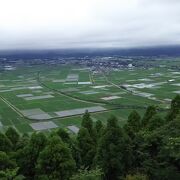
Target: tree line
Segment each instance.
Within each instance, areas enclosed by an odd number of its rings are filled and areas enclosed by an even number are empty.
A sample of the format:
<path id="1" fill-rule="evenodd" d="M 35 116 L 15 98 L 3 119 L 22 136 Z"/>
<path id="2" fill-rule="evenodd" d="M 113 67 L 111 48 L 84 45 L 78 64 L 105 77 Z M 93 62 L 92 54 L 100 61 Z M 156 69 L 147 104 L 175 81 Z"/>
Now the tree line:
<path id="1" fill-rule="evenodd" d="M 49 133 L 37 132 L 30 135 L 26 134 L 20 135 L 14 128 L 10 127 L 4 133 L 0 133 L 0 179 L 5 180 L 20 180 L 24 179 L 33 180 L 119 180 L 180 180 L 180 96 L 178 95 L 172 100 L 170 110 L 165 115 L 157 111 L 157 107 L 153 106 L 148 106 L 142 118 L 136 110 L 132 111 L 128 117 L 126 124 L 121 127 L 117 118 L 112 115 L 104 125 L 100 120 L 93 122 L 90 114 L 86 111 L 82 118 L 81 127 L 77 135 L 69 134 L 65 129 L 61 128 L 54 130 Z"/>

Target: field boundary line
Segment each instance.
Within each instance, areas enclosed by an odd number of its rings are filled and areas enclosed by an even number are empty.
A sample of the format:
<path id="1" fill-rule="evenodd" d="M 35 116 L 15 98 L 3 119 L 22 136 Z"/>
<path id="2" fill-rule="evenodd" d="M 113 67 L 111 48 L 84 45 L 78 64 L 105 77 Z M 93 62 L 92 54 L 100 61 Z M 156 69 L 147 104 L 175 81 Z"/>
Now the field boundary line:
<path id="1" fill-rule="evenodd" d="M 91 83 L 94 84 L 94 80 L 90 71 L 89 72 L 89 78 Z"/>
<path id="2" fill-rule="evenodd" d="M 0 99 L 9 107 L 21 117 L 25 117 L 24 118 L 32 121 L 36 121 L 38 120 L 39 122 L 39 119 L 31 118 L 27 116 L 26 117 L 23 113 L 22 114 L 20 110 L 13 105 L 6 99 L 0 95 Z M 45 120 L 41 120 L 41 122 L 44 122 L 48 120 L 64 119 L 72 117 L 80 116 L 84 114 L 78 114 L 76 115 L 71 115 L 63 117 L 57 117 L 59 116 L 55 117 L 49 118 Z M 91 114 L 95 114 L 100 113 L 112 111 L 120 108 L 113 108 L 111 109 L 107 109 L 99 111 L 93 112 L 91 112 Z"/>
<path id="3" fill-rule="evenodd" d="M 21 117 L 25 117 L 24 116 L 20 111 L 18 108 L 17 108 L 12 104 L 5 98 L 1 96 L 0 95 L 1 100 L 15 112 Z"/>
<path id="4" fill-rule="evenodd" d="M 71 96 L 66 94 L 66 93 L 60 91 L 56 89 L 50 87 L 43 83 L 40 79 L 40 73 L 38 73 L 38 79 L 37 80 L 39 84 L 40 85 L 46 88 L 55 92 L 56 93 L 64 96 L 74 100 L 76 101 L 88 103 L 100 105 L 107 105 L 105 103 L 101 102 L 94 102 L 86 100 L 81 99 L 74 97 Z"/>
<path id="5" fill-rule="evenodd" d="M 128 89 L 123 88 L 120 86 L 116 84 L 109 80 L 108 79 L 106 75 L 102 72 L 103 75 L 107 82 L 108 83 L 122 90 L 131 94 L 135 96 L 136 96 L 140 97 L 137 95 L 132 91 L 126 90 Z M 160 100 L 156 99 L 158 100 L 154 100 L 152 101 L 164 103 L 164 101 Z M 132 100 L 137 102 L 139 101 L 137 100 Z M 148 98 L 144 97 L 144 98 L 150 100 Z"/>
<path id="6" fill-rule="evenodd" d="M 72 99 L 77 101 L 89 103 L 93 104 L 104 105 L 110 106 L 114 108 L 123 109 L 147 109 L 148 106 L 144 106 L 130 105 L 124 105 L 106 102 L 97 102 L 93 100 L 87 100 L 78 98 L 80 97 L 75 97 L 71 95 L 64 93 L 66 92 L 62 92 L 59 90 L 55 89 L 48 86 L 40 80 L 40 71 L 38 71 L 37 76 L 37 80 L 39 84 L 40 85 L 48 89 L 53 91 L 58 94 L 62 95 L 66 97 L 68 97 Z M 166 111 L 169 109 L 159 108 L 158 107 L 159 111 Z M 117 86 L 119 85 L 115 85 L 119 88 L 121 88 Z"/>

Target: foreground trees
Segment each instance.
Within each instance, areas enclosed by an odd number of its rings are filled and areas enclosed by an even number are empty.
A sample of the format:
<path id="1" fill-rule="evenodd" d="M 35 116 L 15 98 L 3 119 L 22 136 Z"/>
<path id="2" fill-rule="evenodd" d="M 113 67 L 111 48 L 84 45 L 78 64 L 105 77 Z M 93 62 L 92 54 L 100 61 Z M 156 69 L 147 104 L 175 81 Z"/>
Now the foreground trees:
<path id="1" fill-rule="evenodd" d="M 93 140 L 90 135 L 87 129 L 82 127 L 79 131 L 77 138 L 78 146 L 80 152 L 81 162 L 81 166 L 84 166 L 84 168 L 90 168 L 92 165 L 94 156 L 95 156 L 96 151 L 95 142 L 94 144 Z"/>
<path id="2" fill-rule="evenodd" d="M 42 133 L 37 133 L 39 134 L 33 133 L 27 145 L 23 148 L 18 150 L 17 153 L 16 157 L 18 166 L 20 167 L 19 171 L 26 176 L 30 178 L 34 178 L 36 174 L 36 166 L 38 158 L 40 153 L 44 148 L 47 142 L 47 140 L 46 136 Z"/>
<path id="3" fill-rule="evenodd" d="M 128 155 L 130 154 L 126 154 L 126 147 L 125 143 L 126 143 L 124 135 L 122 130 L 119 126 L 118 124 L 118 120 L 114 117 L 110 117 L 112 118 L 108 119 L 107 126 L 104 131 L 104 133 L 99 142 L 98 150 L 97 151 L 96 160 L 97 164 L 101 167 L 104 173 L 105 173 L 106 179 L 110 180 L 113 179 L 115 180 L 116 179 L 124 173 L 125 167 L 125 163 L 122 163 L 124 159 L 125 154 Z"/>
<path id="4" fill-rule="evenodd" d="M 106 125 L 100 121 L 93 122 L 89 113 L 85 112 L 82 122 L 82 126 L 77 135 L 71 135 L 64 129 L 55 130 L 48 134 L 40 133 L 34 133 L 30 135 L 25 134 L 21 136 L 12 128 L 7 129 L 6 134 L 0 133 L 0 179 L 8 180 L 9 179 L 14 179 L 61 180 L 124 180 L 167 180 L 171 179 L 176 180 L 180 180 L 180 155 L 179 151 L 180 147 L 180 96 L 177 96 L 172 102 L 170 111 L 166 113 L 159 113 L 156 107 L 152 106 L 148 107 L 145 113 L 141 118 L 137 111 L 132 111 L 129 116 L 125 125 L 121 127 L 117 117 L 110 117 L 107 121 Z"/>
<path id="5" fill-rule="evenodd" d="M 58 136 L 53 136 L 49 141 L 47 146 L 45 148 L 40 154 L 37 164 L 37 171 L 40 177 L 47 177 L 47 179 L 55 179 L 64 180 L 69 179 L 72 175 L 72 174 L 75 169 L 75 162 L 73 158 L 70 150 L 62 141 Z"/>
<path id="6" fill-rule="evenodd" d="M 180 111 L 180 95 L 178 95 L 172 100 L 171 105 L 171 109 L 166 118 L 166 119 L 170 121 L 174 119 L 179 115 Z"/>

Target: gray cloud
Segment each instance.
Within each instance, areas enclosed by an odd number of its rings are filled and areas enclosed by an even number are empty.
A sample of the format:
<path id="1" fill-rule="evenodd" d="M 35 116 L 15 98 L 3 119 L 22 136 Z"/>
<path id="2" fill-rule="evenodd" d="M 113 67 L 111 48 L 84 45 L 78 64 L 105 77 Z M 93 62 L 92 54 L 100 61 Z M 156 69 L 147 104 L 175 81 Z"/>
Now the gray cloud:
<path id="1" fill-rule="evenodd" d="M 23 0 L 13 0 L 17 3 L 14 4 L 16 11 L 12 9 L 8 10 L 8 4 L 0 7 L 0 49 L 37 48 L 54 48 L 99 47 L 133 47 L 144 46 L 167 45 L 180 44 L 180 1 L 178 0 L 90 0 L 61 0 L 53 2 L 49 0 L 43 1 L 39 4 L 35 3 L 37 1 L 33 0 L 31 4 L 29 1 L 28 7 L 26 4 L 22 4 L 22 10 L 19 5 Z"/>

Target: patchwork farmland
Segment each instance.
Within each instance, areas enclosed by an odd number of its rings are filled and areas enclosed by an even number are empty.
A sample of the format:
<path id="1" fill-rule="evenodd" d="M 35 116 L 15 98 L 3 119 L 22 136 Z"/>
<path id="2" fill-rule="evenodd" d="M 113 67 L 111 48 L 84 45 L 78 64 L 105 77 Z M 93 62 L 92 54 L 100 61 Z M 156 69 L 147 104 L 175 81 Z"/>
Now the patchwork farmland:
<path id="1" fill-rule="evenodd" d="M 141 69 L 136 68 L 132 69 L 126 69 L 110 71 L 108 73 L 101 70 L 96 72 L 92 71 L 88 68 L 72 66 L 55 66 L 38 65 L 40 66 L 26 67 L 17 67 L 16 70 L 10 71 L 5 71 L 0 73 L 0 131 L 5 131 L 9 126 L 13 126 L 15 128 L 21 133 L 31 133 L 34 131 L 48 131 L 54 128 L 63 127 L 67 128 L 67 130 L 76 134 L 81 123 L 81 117 L 85 110 L 88 110 L 91 114 L 93 121 L 100 119 L 104 124 L 110 115 L 115 115 L 119 119 L 119 123 L 122 124 L 126 121 L 129 113 L 135 108 L 139 113 L 143 113 L 145 109 L 148 105 L 157 105 L 161 109 L 165 110 L 169 108 L 170 104 L 170 99 L 174 97 L 176 94 L 180 94 L 180 72 L 172 69 L 159 68 Z"/>

